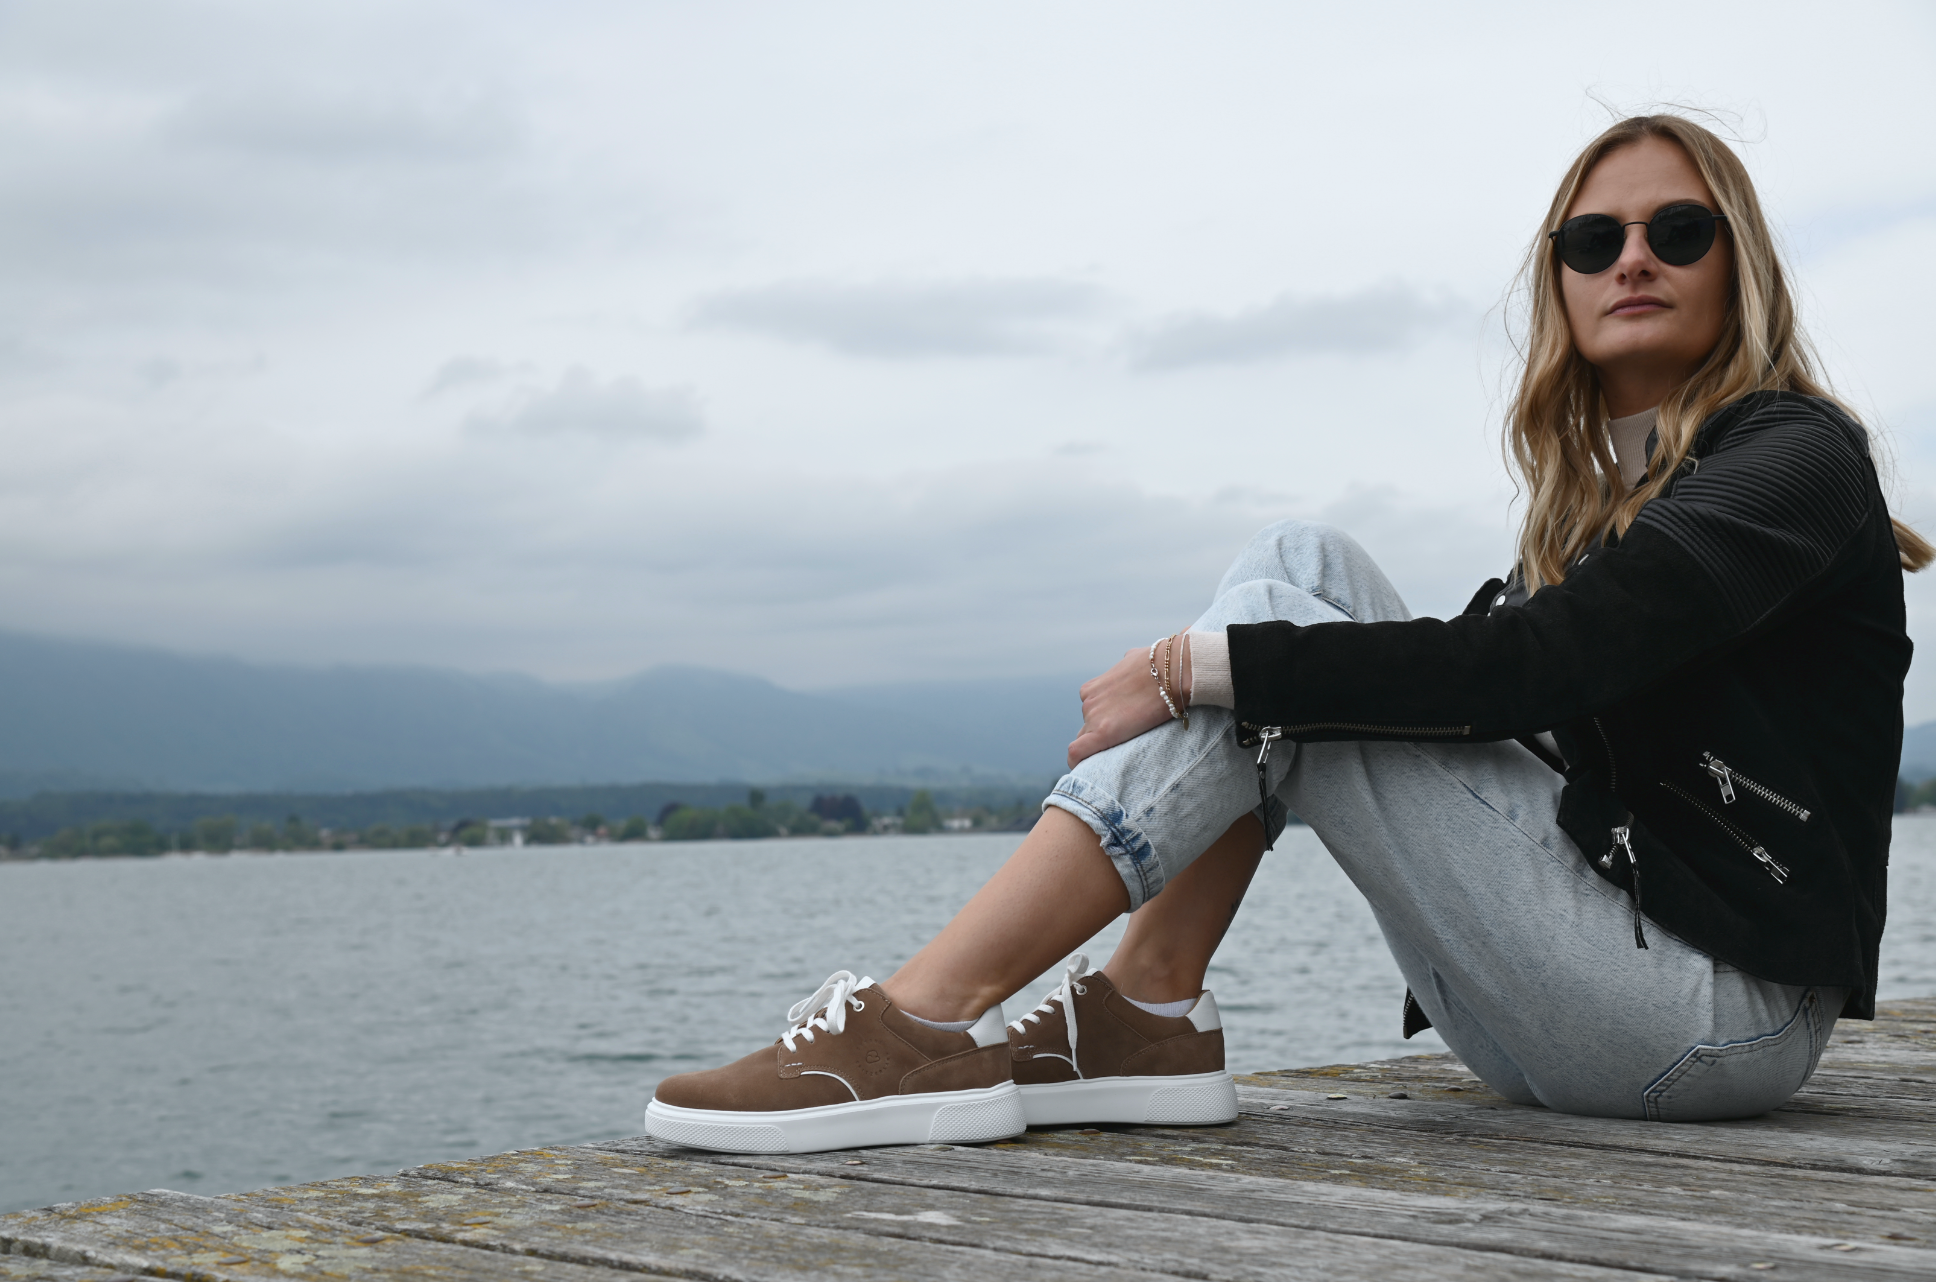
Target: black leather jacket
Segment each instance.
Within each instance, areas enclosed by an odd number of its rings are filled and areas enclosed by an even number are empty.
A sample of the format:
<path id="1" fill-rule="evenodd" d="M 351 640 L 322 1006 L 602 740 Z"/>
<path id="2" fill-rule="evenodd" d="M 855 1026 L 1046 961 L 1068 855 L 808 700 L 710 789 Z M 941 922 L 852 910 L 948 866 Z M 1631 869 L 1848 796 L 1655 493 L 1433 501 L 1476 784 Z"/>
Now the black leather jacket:
<path id="1" fill-rule="evenodd" d="M 1716 958 L 1769 981 L 1849 988 L 1846 1016 L 1872 1018 L 1902 722 L 1902 684 L 1910 658 L 1897 545 L 1863 430 L 1827 401 L 1764 392 L 1729 405 L 1705 423 L 1672 486 L 1643 509 L 1624 539 L 1586 554 L 1562 581 L 1526 599 L 1493 580 L 1459 618 L 1408 622 L 1232 625 L 1228 633 L 1237 718 L 1251 726 L 1279 726 L 1291 740 L 1373 739 L 1485 742 L 1554 731 L 1568 776 L 1558 820 L 1600 874 L 1636 895 L 1647 919 Z"/>

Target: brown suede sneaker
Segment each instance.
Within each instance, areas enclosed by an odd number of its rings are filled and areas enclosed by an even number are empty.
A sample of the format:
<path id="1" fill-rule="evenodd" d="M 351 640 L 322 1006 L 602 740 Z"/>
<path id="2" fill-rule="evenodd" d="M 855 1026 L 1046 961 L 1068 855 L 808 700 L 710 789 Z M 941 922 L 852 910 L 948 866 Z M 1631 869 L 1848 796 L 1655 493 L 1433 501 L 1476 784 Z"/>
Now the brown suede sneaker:
<path id="1" fill-rule="evenodd" d="M 1020 1097 L 1010 1071 L 1008 1042 L 999 1004 L 963 1033 L 933 1028 L 899 1011 L 873 980 L 841 970 L 788 1012 L 789 1030 L 774 1044 L 722 1068 L 670 1077 L 660 1083 L 646 1110 L 646 1131 L 662 1141 L 729 1152 L 779 1153 L 921 1143 L 978 1143 L 1014 1136 L 1026 1129 Z"/>
<path id="2" fill-rule="evenodd" d="M 1168 1017 L 1146 1012 L 1125 999 L 1102 973 L 1089 970 L 1086 957 L 1077 953 L 1067 962 L 1063 984 L 1031 1012 L 1009 1025 L 1008 1040 L 1014 1075 L 1030 1126 L 1097 1123 L 1210 1124 L 1230 1122 L 1239 1114 L 1233 1080 L 1225 1069 L 1223 1036 L 1216 1002 L 1207 989 L 1184 1016 Z"/>

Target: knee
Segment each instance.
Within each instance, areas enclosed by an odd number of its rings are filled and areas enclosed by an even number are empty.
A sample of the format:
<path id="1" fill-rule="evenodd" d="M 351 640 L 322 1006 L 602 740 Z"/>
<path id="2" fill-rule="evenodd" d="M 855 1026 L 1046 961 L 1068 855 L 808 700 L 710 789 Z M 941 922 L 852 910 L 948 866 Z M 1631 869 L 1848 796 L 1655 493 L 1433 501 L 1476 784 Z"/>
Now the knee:
<path id="1" fill-rule="evenodd" d="M 1366 556 L 1364 552 L 1351 536 L 1337 527 L 1321 522 L 1298 519 L 1286 519 L 1267 526 L 1255 534 L 1246 548 L 1247 553 L 1269 556 L 1275 555 L 1290 563 L 1316 556 Z"/>
<path id="2" fill-rule="evenodd" d="M 1314 521 L 1289 519 L 1268 525 L 1252 537 L 1237 561 L 1246 571 L 1246 577 L 1275 579 L 1316 593 L 1328 580 L 1376 569 L 1368 553 L 1347 533 L 1332 525 Z"/>

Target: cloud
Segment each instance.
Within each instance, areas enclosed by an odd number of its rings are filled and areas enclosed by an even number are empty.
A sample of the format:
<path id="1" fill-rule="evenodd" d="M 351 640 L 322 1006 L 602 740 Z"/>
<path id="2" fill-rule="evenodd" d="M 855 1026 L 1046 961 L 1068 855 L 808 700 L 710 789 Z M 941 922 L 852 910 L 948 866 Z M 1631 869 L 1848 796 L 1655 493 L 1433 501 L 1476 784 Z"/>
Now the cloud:
<path id="1" fill-rule="evenodd" d="M 290 441 L 256 434 L 214 454 L 230 466 L 163 491 L 137 482 L 101 493 L 81 447 L 65 467 L 0 478 L 0 586 L 39 630 L 126 638 L 125 617 L 140 614 L 143 640 L 308 661 L 416 661 L 603 678 L 673 660 L 758 672 L 793 685 L 1104 668 L 1129 645 L 1195 619 L 1233 556 L 1263 524 L 1297 514 L 1333 521 L 1361 540 L 1420 614 L 1453 612 L 1510 554 L 1501 525 L 1393 488 L 1357 491 L 1334 503 L 1259 492 L 1192 497 L 1098 479 L 1092 459 L 1043 459 L 1024 468 L 993 462 L 885 477 L 829 474 L 760 458 L 680 454 L 676 472 L 641 454 L 592 469 L 570 451 L 430 450 L 372 474 L 358 455 L 311 457 Z M 143 541 L 101 533 L 113 521 L 151 533 Z M 148 466 L 160 443 L 130 459 Z"/>
<path id="2" fill-rule="evenodd" d="M 329 91 L 280 86 L 257 86 L 196 95 L 171 115 L 163 127 L 163 136 L 195 145 L 234 151 L 283 163 L 367 163 L 371 160 L 413 164 L 478 161 L 510 153 L 520 141 L 519 121 L 507 102 L 496 96 L 476 95 L 453 101 L 425 101 L 396 95 Z"/>
<path id="3" fill-rule="evenodd" d="M 991 356 L 1038 353 L 1055 345 L 1051 326 L 1083 317 L 1103 302 L 1103 291 L 1085 283 L 1053 278 L 981 278 L 960 280 L 894 281 L 860 285 L 802 280 L 712 294 L 700 299 L 690 312 L 693 326 L 735 328 L 860 356 L 895 359 L 941 356 Z"/>
<path id="4" fill-rule="evenodd" d="M 1373 354 L 1405 350 L 1459 319 L 1464 310 L 1452 301 L 1433 301 L 1401 286 L 1383 286 L 1344 296 L 1300 298 L 1287 293 L 1262 306 L 1232 314 L 1186 313 L 1173 316 L 1131 338 L 1129 346 L 1134 367 L 1154 371 L 1220 363 L 1247 363 L 1315 353 Z"/>
<path id="5" fill-rule="evenodd" d="M 616 438 L 676 441 L 698 436 L 704 429 L 704 419 L 695 395 L 688 388 L 646 388 L 636 377 L 622 376 L 603 382 L 581 366 L 565 372 L 554 389 L 515 391 L 497 411 L 474 414 L 466 422 L 473 431 L 541 436 L 580 433 Z"/>
<path id="6" fill-rule="evenodd" d="M 0 55 L 0 140 L 10 160 L 0 178 L 0 266 L 13 296 L 0 302 L 0 328 L 55 307 L 112 309 L 156 324 L 162 317 L 229 316 L 236 307 L 280 317 L 312 288 L 397 287 L 385 270 L 404 258 L 419 292 L 451 267 L 462 271 L 555 244 L 598 198 L 586 189 L 568 212 L 554 207 L 540 156 L 526 145 L 522 103 L 503 91 L 460 89 L 441 94 L 377 84 L 313 90 L 314 72 L 292 71 L 290 85 L 214 86 L 117 96 L 88 76 L 47 76 L 35 89 L 43 109 L 9 112 L 7 66 Z"/>
<path id="7" fill-rule="evenodd" d="M 511 366 L 504 362 L 490 358 L 459 356 L 447 360 L 434 375 L 422 394 L 423 398 L 428 399 L 458 388 L 501 379 L 511 372 Z"/>

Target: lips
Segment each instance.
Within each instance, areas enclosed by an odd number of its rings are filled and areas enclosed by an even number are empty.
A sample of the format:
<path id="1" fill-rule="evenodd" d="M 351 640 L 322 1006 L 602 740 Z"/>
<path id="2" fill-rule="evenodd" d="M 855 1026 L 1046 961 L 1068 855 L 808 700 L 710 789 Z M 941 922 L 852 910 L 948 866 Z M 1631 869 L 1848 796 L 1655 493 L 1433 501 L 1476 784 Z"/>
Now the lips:
<path id="1" fill-rule="evenodd" d="M 1651 295 L 1633 295 L 1620 300 L 1610 308 L 1607 314 L 1611 316 L 1634 315 L 1660 310 L 1666 310 L 1669 306 L 1665 301 Z"/>

